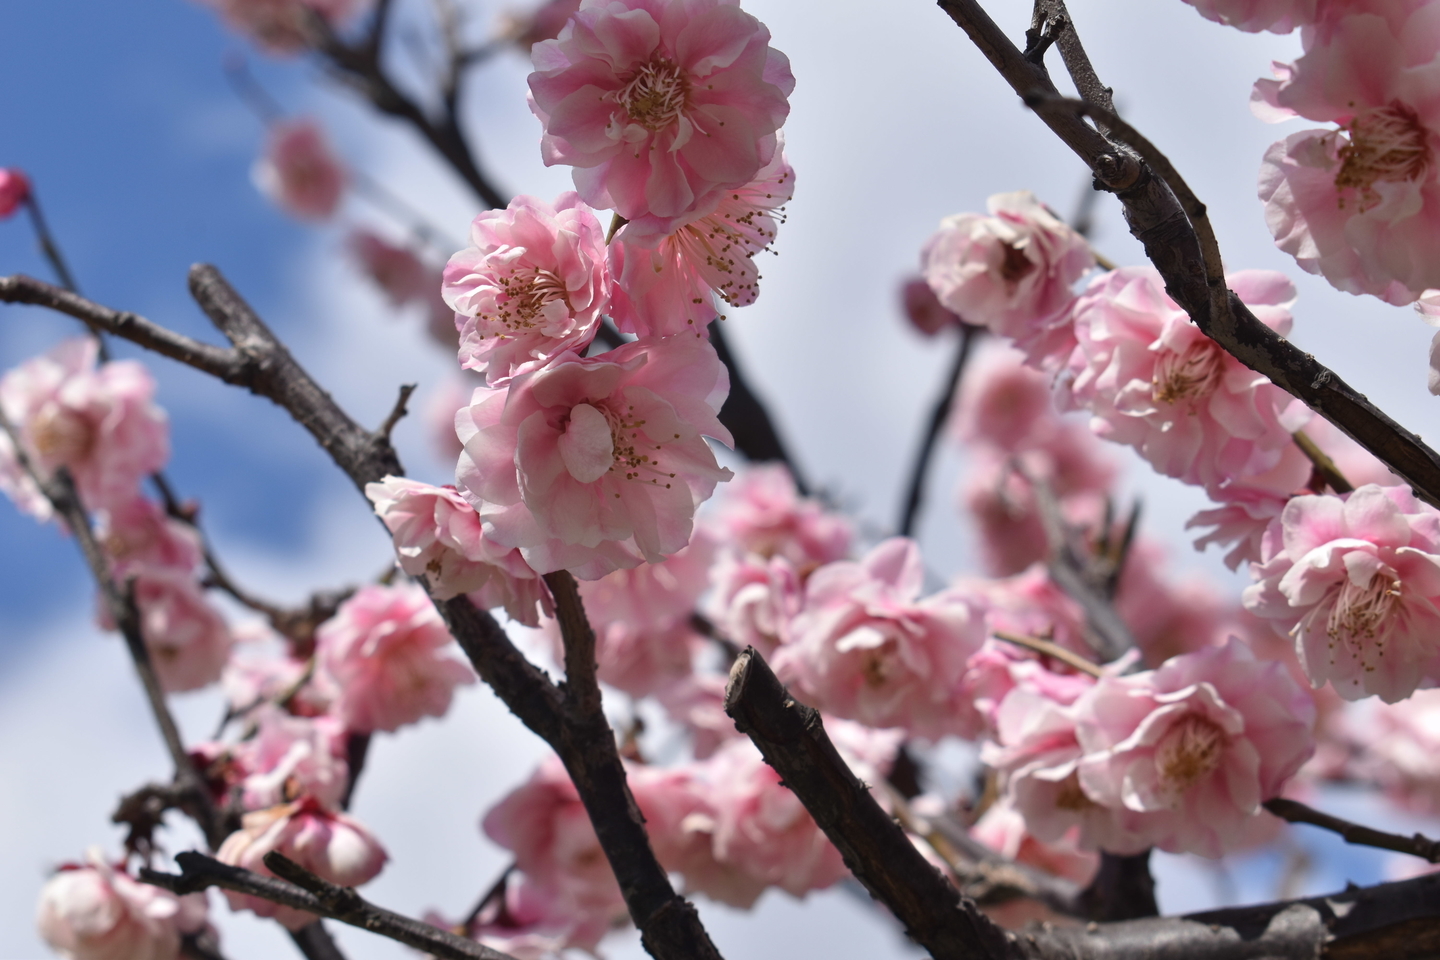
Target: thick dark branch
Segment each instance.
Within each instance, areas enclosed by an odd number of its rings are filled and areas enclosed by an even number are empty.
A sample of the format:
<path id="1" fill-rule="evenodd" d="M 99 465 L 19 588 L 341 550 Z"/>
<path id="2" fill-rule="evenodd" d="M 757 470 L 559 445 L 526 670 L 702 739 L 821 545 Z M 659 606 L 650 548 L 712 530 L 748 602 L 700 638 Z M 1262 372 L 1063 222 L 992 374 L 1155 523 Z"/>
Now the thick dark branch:
<path id="1" fill-rule="evenodd" d="M 267 856 L 266 865 L 279 874 L 282 860 L 296 871 L 287 879 L 277 879 L 232 866 L 196 852 L 182 852 L 174 858 L 183 872 L 178 876 L 144 868 L 139 875 L 143 881 L 179 894 L 197 892 L 213 886 L 257 897 L 358 927 L 448 960 L 515 960 L 510 956 L 449 932 L 371 904 L 350 888 L 340 887 L 318 878 L 282 857 L 272 864 L 273 853 Z M 302 873 L 306 879 L 306 888 L 294 882 Z"/>
<path id="2" fill-rule="evenodd" d="M 818 711 L 794 701 L 753 647 L 745 649 L 732 669 L 725 699 L 726 712 L 753 741 L 842 854 L 846 864 L 859 881 L 904 924 L 908 935 L 931 953 L 934 960 L 994 960 L 1024 956 L 1018 945 L 956 890 L 915 847 L 898 824 L 879 805 L 841 757 L 825 733 Z"/>
<path id="3" fill-rule="evenodd" d="M 1102 851 L 1098 870 L 1091 883 L 1079 896 L 1079 904 L 1087 917 L 1099 921 L 1123 921 L 1158 916 L 1159 910 L 1155 894 L 1155 882 L 1149 868 L 1150 850 L 1138 854 L 1120 855 Z"/>
<path id="4" fill-rule="evenodd" d="M 1297 801 L 1276 797 L 1264 803 L 1265 808 L 1276 816 L 1289 822 L 1309 824 L 1338 834 L 1349 844 L 1380 848 L 1412 855 L 1433 863 L 1440 862 L 1440 843 L 1417 833 L 1409 837 L 1377 830 L 1324 813 Z"/>
<path id="5" fill-rule="evenodd" d="M 949 815 L 930 819 L 922 819 L 923 824 L 942 837 L 955 853 L 969 863 L 961 878 L 964 892 L 982 906 L 1020 896 L 1036 900 L 1057 913 L 1079 917 L 1085 916 L 1078 901 L 1081 890 L 1076 884 L 1033 866 L 1008 859 L 971 837 L 965 826 Z"/>
<path id="6" fill-rule="evenodd" d="M 307 960 L 347 960 L 323 924 L 318 920 L 298 930 L 289 931 L 290 938 Z"/>
<path id="7" fill-rule="evenodd" d="M 808 494 L 809 488 L 804 477 L 782 441 L 767 409 L 751 389 L 738 364 L 722 331 L 720 320 L 710 324 L 709 336 L 719 358 L 728 369 L 730 380 L 730 391 L 719 414 L 720 421 L 733 435 L 737 451 L 753 462 L 779 461 L 788 468 L 797 488 L 803 495 Z"/>
<path id="8" fill-rule="evenodd" d="M 907 486 L 907 494 L 898 531 L 901 536 L 912 536 L 923 499 L 931 459 L 941 431 L 949 418 L 954 399 L 977 328 L 961 322 L 957 350 L 945 382 L 933 405 L 927 424 L 926 432 L 916 456 Z"/>
<path id="9" fill-rule="evenodd" d="M 1385 463 L 1410 484 L 1420 498 L 1440 507 L 1440 455 L 1372 404 L 1322 364 L 1261 323 L 1234 294 L 1213 283 L 1219 272 L 1219 254 L 1201 204 L 1177 177 L 1168 186 L 1163 174 L 1174 169 L 1146 140 L 1147 153 L 1162 166 L 1155 169 L 1114 145 L 1082 120 L 1081 111 L 1100 116 L 1092 105 L 1057 104 L 1060 99 L 1043 68 L 1031 65 L 974 0 L 939 0 L 939 5 L 952 17 L 1021 97 L 1041 105 L 1037 115 L 1093 170 L 1098 185 L 1118 194 L 1131 229 L 1165 280 L 1167 290 L 1204 332 L 1235 357 L 1311 407 Z M 1141 143 L 1127 126 L 1117 126 L 1114 133 L 1132 143 Z M 1119 123 L 1109 112 L 1102 114 L 1107 124 Z M 1180 186 L 1180 201 L 1170 188 Z"/>
<path id="10" fill-rule="evenodd" d="M 1059 50 L 1066 68 L 1082 99 L 1109 112 L 1114 112 L 1112 89 L 1101 82 L 1081 42 L 1064 0 L 1036 0 L 1031 28 L 1027 33 L 1027 45 L 1034 45 L 1033 33 L 1036 37 L 1048 26 L 1054 33 L 1054 43 Z M 1107 129 L 1102 125 L 1102 132 Z"/>
<path id="11" fill-rule="evenodd" d="M 720 954 L 710 940 L 692 904 L 677 894 L 652 850 L 643 817 L 629 789 L 613 732 L 604 714 L 596 675 L 595 638 L 572 574 L 562 571 L 544 576 L 554 598 L 565 650 L 564 719 L 562 741 L 554 745 L 576 786 L 612 868 L 647 951 L 653 956 L 685 960 L 719 960 Z"/>

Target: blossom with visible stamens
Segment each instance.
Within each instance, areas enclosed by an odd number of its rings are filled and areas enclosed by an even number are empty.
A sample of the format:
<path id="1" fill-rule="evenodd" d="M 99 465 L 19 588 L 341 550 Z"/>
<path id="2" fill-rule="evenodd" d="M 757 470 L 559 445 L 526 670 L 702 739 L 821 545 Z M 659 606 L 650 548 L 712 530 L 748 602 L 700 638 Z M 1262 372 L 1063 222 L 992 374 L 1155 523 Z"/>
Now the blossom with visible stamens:
<path id="1" fill-rule="evenodd" d="M 1264 561 L 1252 569 L 1256 581 L 1244 593 L 1245 608 L 1270 621 L 1278 633 L 1293 636 L 1304 671 L 1316 688 L 1329 683 L 1348 701 L 1376 695 L 1390 704 L 1408 696 L 1422 683 L 1440 677 L 1440 513 L 1419 503 L 1407 489 L 1368 484 L 1349 494 L 1334 496 L 1309 495 L 1292 498 L 1266 533 Z"/>
<path id="2" fill-rule="evenodd" d="M 566 569 L 583 579 L 594 579 L 645 560 L 654 563 L 684 548 L 690 540 L 695 510 L 731 472 L 718 466 L 705 436 L 729 445 L 733 441 L 716 416 L 728 391 L 728 373 L 708 342 L 689 335 L 638 340 L 587 360 L 567 352 L 545 368 L 519 375 L 503 388 L 478 388 L 470 406 L 457 413 L 457 430 L 465 448 L 457 469 L 457 487 L 478 511 L 487 538 L 503 547 L 516 547 L 537 573 Z"/>
<path id="3" fill-rule="evenodd" d="M 1174 657 L 1154 671 L 1102 678 L 1076 704 L 1076 737 L 1083 756 L 1078 762 L 1078 783 L 1089 799 L 1107 808 L 1130 838 L 1082 836 L 1081 843 L 1121 855 L 1137 853 L 1148 847 L 1219 857 L 1249 836 L 1249 824 L 1261 811 L 1262 802 L 1280 795 L 1285 785 L 1313 752 L 1314 701 L 1279 662 L 1259 661 L 1243 642 L 1233 638 L 1226 644 Z"/>
<path id="4" fill-rule="evenodd" d="M 700 211 L 711 209 L 722 192 L 749 184 L 777 152 L 776 134 L 789 112 L 788 97 L 795 84 L 786 57 L 769 47 L 770 32 L 734 0 L 586 0 L 556 39 L 537 43 L 531 50 L 536 71 L 530 75 L 531 108 L 543 123 L 542 155 L 546 165 L 574 164 L 576 189 L 592 206 L 613 208 L 627 221 L 650 217 L 676 224 Z"/>
<path id="5" fill-rule="evenodd" d="M 1259 191 L 1275 243 L 1307 271 L 1323 275 L 1335 287 L 1353 294 L 1370 294 L 1395 304 L 1411 303 L 1428 288 L 1440 287 L 1440 264 L 1433 255 L 1434 238 L 1440 231 L 1440 168 L 1435 151 L 1440 142 L 1440 100 L 1433 93 L 1440 79 L 1440 8 L 1433 4 L 1398 3 L 1330 18 L 1322 29 L 1307 32 L 1306 52 L 1292 64 L 1276 64 L 1276 80 L 1258 80 L 1252 100 L 1263 119 L 1280 120 L 1296 116 L 1337 126 L 1298 132 L 1273 145 L 1265 154 Z"/>
<path id="6" fill-rule="evenodd" d="M 618 232 L 609 248 L 615 281 L 611 310 L 619 329 L 645 337 L 688 332 L 699 334 L 717 315 L 715 296 L 732 306 L 747 306 L 756 300 L 760 275 L 754 258 L 773 243 L 778 224 L 784 220 L 782 209 L 793 193 L 794 173 L 779 148 L 772 159 L 751 184 L 723 194 L 714 209 L 676 225 L 650 217 L 629 222 Z"/>
<path id="7" fill-rule="evenodd" d="M 471 246 L 453 255 L 444 271 L 443 298 L 455 311 L 460 337 L 459 359 L 464 368 L 484 371 L 490 384 L 500 383 L 519 373 L 539 368 L 567 350 L 582 353 L 596 334 L 608 301 L 610 277 L 605 248 L 605 235 L 593 211 L 573 192 L 566 192 L 552 205 L 527 195 L 515 198 L 505 210 L 491 210 L 477 216 L 471 224 Z"/>
<path id="8" fill-rule="evenodd" d="M 1262 473 L 1277 464 L 1311 414 L 1305 405 L 1245 366 L 1205 335 L 1165 292 L 1159 273 L 1150 267 L 1128 267 L 1097 277 L 1082 294 L 1074 309 L 1074 328 L 1078 344 L 1070 358 L 1061 398 L 1072 408 L 1084 408 L 1092 414 L 1091 428 L 1103 438 L 1134 447 L 1158 472 L 1197 485 L 1213 486 Z M 1287 278 L 1271 271 L 1243 271 L 1227 275 L 1227 282 L 1263 323 L 1283 334 L 1289 330 L 1295 288 Z"/>

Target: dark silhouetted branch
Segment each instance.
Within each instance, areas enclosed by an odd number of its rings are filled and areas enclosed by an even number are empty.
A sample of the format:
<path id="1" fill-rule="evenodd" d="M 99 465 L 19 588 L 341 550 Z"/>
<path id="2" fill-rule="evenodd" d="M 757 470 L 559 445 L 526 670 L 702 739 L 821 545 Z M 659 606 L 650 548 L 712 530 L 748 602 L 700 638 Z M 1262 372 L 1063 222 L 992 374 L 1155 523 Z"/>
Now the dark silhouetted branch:
<path id="1" fill-rule="evenodd" d="M 513 957 L 423 922 L 409 918 L 369 903 L 351 888 L 339 887 L 314 875 L 274 852 L 266 856 L 266 866 L 284 879 L 269 877 L 236 867 L 195 852 L 183 852 L 174 858 L 182 871 L 179 876 L 144 868 L 139 876 L 143 881 L 182 895 L 215 887 L 257 897 L 364 929 L 447 960 L 514 960 Z"/>
<path id="2" fill-rule="evenodd" d="M 1349 844 L 1374 847 L 1412 855 L 1433 863 L 1440 862 L 1440 841 L 1432 840 L 1418 833 L 1408 837 L 1373 829 L 1324 813 L 1297 801 L 1283 798 L 1275 798 L 1264 802 L 1265 809 L 1276 816 L 1291 823 L 1309 824 L 1337 834 Z"/>
<path id="3" fill-rule="evenodd" d="M 786 448 L 768 411 L 752 390 L 739 365 L 717 320 L 709 325 L 709 338 L 720 359 L 728 369 L 730 380 L 730 391 L 719 414 L 720 421 L 733 435 L 737 451 L 753 462 L 779 461 L 788 468 L 798 490 L 805 496 L 810 491 L 804 475 Z"/>
<path id="4" fill-rule="evenodd" d="M 924 435 L 910 474 L 901 520 L 897 532 L 902 536 L 912 536 L 923 500 L 930 464 L 938 438 L 951 413 L 955 395 L 978 328 L 962 322 L 959 326 L 959 339 L 957 349 L 946 379 L 933 405 Z"/>

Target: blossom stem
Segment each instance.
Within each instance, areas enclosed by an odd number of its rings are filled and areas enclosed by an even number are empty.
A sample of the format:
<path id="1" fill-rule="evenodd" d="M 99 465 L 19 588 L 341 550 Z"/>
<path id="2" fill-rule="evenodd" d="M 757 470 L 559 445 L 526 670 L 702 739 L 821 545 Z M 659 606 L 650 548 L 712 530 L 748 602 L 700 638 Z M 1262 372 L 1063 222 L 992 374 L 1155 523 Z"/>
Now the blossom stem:
<path id="1" fill-rule="evenodd" d="M 1105 676 L 1104 670 L 1097 665 L 1053 642 L 1046 640 L 1003 631 L 995 630 L 990 634 L 1000 640 L 1033 650 L 1043 655 L 1060 661 L 1075 669 L 1098 679 Z"/>
<path id="2" fill-rule="evenodd" d="M 1317 483 L 1327 486 L 1337 494 L 1353 492 L 1354 488 L 1335 463 L 1303 430 L 1297 430 L 1292 435 L 1296 445 L 1312 463 L 1314 470 L 1312 486 L 1317 492 L 1321 492 L 1322 487 L 1316 487 Z"/>
<path id="3" fill-rule="evenodd" d="M 1409 837 L 1377 830 L 1324 813 L 1297 801 L 1284 798 L 1275 798 L 1264 802 L 1264 809 L 1288 822 L 1313 825 L 1337 834 L 1349 844 L 1375 847 L 1416 856 L 1431 863 L 1440 862 L 1440 842 L 1417 833 Z"/>
<path id="4" fill-rule="evenodd" d="M 945 381 L 932 407 L 925 434 L 911 470 L 904 507 L 898 530 L 900 536 L 912 536 L 924 498 L 927 477 L 935 446 L 954 405 L 955 395 L 968 359 L 973 342 L 979 328 L 963 322 L 959 323 L 959 339 L 956 352 Z"/>

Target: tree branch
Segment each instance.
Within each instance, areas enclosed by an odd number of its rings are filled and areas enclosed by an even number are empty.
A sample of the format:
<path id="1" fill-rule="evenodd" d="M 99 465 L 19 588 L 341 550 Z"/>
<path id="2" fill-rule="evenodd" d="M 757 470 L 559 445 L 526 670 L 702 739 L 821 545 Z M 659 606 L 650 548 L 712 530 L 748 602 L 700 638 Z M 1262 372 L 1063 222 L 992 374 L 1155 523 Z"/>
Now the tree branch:
<path id="1" fill-rule="evenodd" d="M 942 429 L 949 418 L 956 392 L 978 328 L 962 322 L 959 326 L 959 340 L 956 353 L 945 382 L 933 405 L 925 434 L 911 470 L 907 494 L 898 530 L 899 536 L 912 536 L 924 496 L 927 476 L 934 449 Z"/>
<path id="2" fill-rule="evenodd" d="M 900 826 L 876 803 L 866 786 L 854 775 L 826 735 L 818 711 L 792 699 L 753 646 L 740 653 L 732 669 L 724 707 L 740 731 L 748 735 L 843 856 L 847 866 L 873 896 L 892 910 L 911 938 L 930 952 L 934 960 L 1003 960 L 1024 955 L 1016 943 L 966 899 L 917 850 Z"/>
<path id="3" fill-rule="evenodd" d="M 1274 798 L 1263 803 L 1266 810 L 1287 822 L 1308 824 L 1336 833 L 1349 844 L 1374 847 L 1412 855 L 1433 863 L 1440 863 L 1440 841 L 1432 840 L 1418 833 L 1409 837 L 1377 830 L 1324 813 L 1297 801 L 1283 798 Z"/>
<path id="4" fill-rule="evenodd" d="M 1111 112 L 1060 97 L 1042 68 L 1030 63 L 974 0 L 938 0 L 940 6 L 963 30 L 1022 98 L 1039 105 L 1037 115 L 1092 169 L 1098 186 L 1116 193 L 1124 205 L 1127 223 L 1164 279 L 1168 293 L 1212 339 L 1233 356 L 1314 409 L 1406 480 L 1422 500 L 1440 507 L 1440 456 L 1324 366 L 1260 322 L 1223 283 L 1218 250 L 1201 204 L 1176 175 L 1167 185 L 1173 165 Z M 1113 145 L 1080 118 L 1082 113 L 1103 118 L 1123 140 L 1132 133 L 1156 168 Z"/>
<path id="5" fill-rule="evenodd" d="M 201 891 L 213 886 L 263 899 L 358 927 L 448 960 L 515 960 L 511 956 L 451 933 L 369 903 L 351 888 L 339 887 L 312 874 L 282 856 L 272 852 L 266 856 L 266 866 L 278 874 L 287 870 L 286 879 L 277 879 L 226 864 L 197 852 L 181 852 L 175 859 L 182 872 L 178 875 L 141 868 L 140 880 L 181 895 Z M 304 887 L 296 882 L 303 877 Z"/>
<path id="6" fill-rule="evenodd" d="M 807 496 L 810 490 L 803 474 L 783 443 L 766 407 L 752 391 L 732 352 L 721 327 L 721 322 L 717 320 L 709 325 L 709 340 L 729 372 L 730 390 L 719 414 L 720 421 L 733 434 L 736 450 L 753 462 L 779 461 L 788 468 L 799 492 Z"/>

